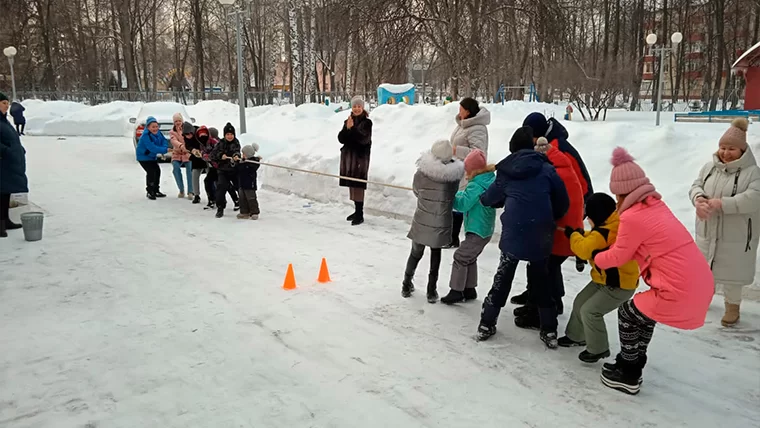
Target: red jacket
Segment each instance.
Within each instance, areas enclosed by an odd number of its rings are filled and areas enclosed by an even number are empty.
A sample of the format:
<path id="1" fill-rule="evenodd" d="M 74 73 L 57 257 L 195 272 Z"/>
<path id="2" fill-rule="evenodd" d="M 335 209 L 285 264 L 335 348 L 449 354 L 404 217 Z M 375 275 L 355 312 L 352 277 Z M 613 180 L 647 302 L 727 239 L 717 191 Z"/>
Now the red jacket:
<path id="1" fill-rule="evenodd" d="M 572 161 L 572 157 L 563 153 L 552 144 L 546 155 L 554 166 L 560 178 L 565 185 L 570 202 L 568 212 L 557 223 L 558 228 L 554 233 L 552 252 L 553 255 L 564 256 L 570 256 L 574 255 L 570 247 L 570 243 L 563 230 L 565 226 L 569 226 L 575 229 L 583 228 L 584 201 L 582 185 L 579 179 L 580 174 L 575 172 Z"/>
<path id="2" fill-rule="evenodd" d="M 568 159 L 577 178 L 582 190 L 582 195 L 586 195 L 588 192 L 589 186 L 583 174 L 579 164 L 577 160 L 571 155 L 560 152 L 564 154 Z M 557 139 L 555 139 L 550 142 L 550 145 L 556 149 L 559 149 L 559 143 Z M 581 209 L 582 213 L 584 208 L 582 205 Z M 571 199 L 572 202 L 572 196 Z"/>

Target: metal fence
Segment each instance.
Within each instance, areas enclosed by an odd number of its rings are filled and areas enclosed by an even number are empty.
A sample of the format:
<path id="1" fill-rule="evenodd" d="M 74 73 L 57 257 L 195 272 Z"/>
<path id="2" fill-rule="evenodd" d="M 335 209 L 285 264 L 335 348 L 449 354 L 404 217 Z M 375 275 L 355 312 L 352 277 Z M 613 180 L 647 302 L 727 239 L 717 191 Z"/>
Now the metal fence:
<path id="1" fill-rule="evenodd" d="M 31 99 L 37 99 L 47 101 L 57 100 L 78 102 L 90 105 L 96 105 L 116 101 L 151 102 L 161 101 L 168 102 L 175 102 L 187 105 L 192 105 L 205 100 L 221 100 L 238 104 L 237 92 L 160 91 L 154 92 L 132 91 L 23 91 L 17 91 L 17 95 L 20 100 Z M 251 91 L 246 94 L 246 106 L 291 104 L 294 100 L 289 92 L 278 91 L 262 92 Z M 328 99 L 330 103 L 338 103 L 351 100 L 351 96 L 344 93 L 320 93 L 307 95 L 305 101 L 312 103 L 325 103 Z M 359 94 L 364 96 L 366 100 L 370 101 L 376 98 L 376 94 Z"/>

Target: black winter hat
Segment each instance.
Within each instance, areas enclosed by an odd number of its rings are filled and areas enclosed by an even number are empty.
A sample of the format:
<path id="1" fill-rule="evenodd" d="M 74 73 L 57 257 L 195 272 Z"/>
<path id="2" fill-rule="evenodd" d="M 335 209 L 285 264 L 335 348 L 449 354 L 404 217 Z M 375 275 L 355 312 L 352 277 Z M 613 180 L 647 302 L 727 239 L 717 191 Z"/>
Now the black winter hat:
<path id="1" fill-rule="evenodd" d="M 617 208 L 617 203 L 613 198 L 605 193 L 595 193 L 590 196 L 586 202 L 585 208 L 586 214 L 593 223 L 596 228 L 604 224 Z"/>
<path id="2" fill-rule="evenodd" d="M 511 153 L 514 153 L 520 150 L 527 149 L 532 150 L 534 149 L 533 136 L 533 130 L 528 126 L 524 126 L 517 129 L 510 140 L 509 147 Z"/>
<path id="3" fill-rule="evenodd" d="M 469 112 L 468 118 L 474 117 L 479 113 L 480 109 L 477 100 L 468 97 L 460 100 L 460 106 Z"/>
<path id="4" fill-rule="evenodd" d="M 528 115 L 523 122 L 523 126 L 530 126 L 533 130 L 535 135 L 539 137 L 545 136 L 549 128 L 548 122 L 546 118 L 541 112 L 535 112 Z"/>
<path id="5" fill-rule="evenodd" d="M 230 133 L 234 135 L 236 135 L 235 129 L 233 125 L 232 124 L 228 122 L 224 127 L 223 130 L 223 135 Z"/>
<path id="6" fill-rule="evenodd" d="M 183 135 L 188 134 L 193 134 L 195 133 L 195 129 L 193 125 L 189 122 L 187 122 L 187 121 L 183 123 L 182 130 Z"/>
<path id="7" fill-rule="evenodd" d="M 4 93 L 0 92 L 0 101 L 9 101 L 9 99 Z"/>

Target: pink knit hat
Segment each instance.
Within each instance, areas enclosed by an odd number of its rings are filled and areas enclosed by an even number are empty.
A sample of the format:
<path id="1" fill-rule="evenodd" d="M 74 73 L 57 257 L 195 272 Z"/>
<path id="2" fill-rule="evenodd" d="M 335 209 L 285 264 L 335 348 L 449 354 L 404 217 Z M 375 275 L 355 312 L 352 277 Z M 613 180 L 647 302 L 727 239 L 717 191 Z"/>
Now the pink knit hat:
<path id="1" fill-rule="evenodd" d="M 626 196 L 624 203 L 618 210 L 621 212 L 638 202 L 642 201 L 651 195 L 661 200 L 660 195 L 652 184 L 641 167 L 634 162 L 634 158 L 622 147 L 616 147 L 613 152 L 611 162 L 613 166 L 610 179 L 610 190 L 614 195 Z"/>
<path id="2" fill-rule="evenodd" d="M 724 134 L 719 141 L 719 146 L 724 144 L 738 147 L 741 151 L 746 151 L 747 147 L 747 132 L 749 124 L 748 120 L 745 118 L 738 118 L 733 120 L 730 127 Z"/>
<path id="3" fill-rule="evenodd" d="M 486 156 L 484 152 L 478 149 L 473 149 L 464 160 L 465 173 L 469 174 L 474 171 L 483 170 L 487 167 L 487 161 Z"/>

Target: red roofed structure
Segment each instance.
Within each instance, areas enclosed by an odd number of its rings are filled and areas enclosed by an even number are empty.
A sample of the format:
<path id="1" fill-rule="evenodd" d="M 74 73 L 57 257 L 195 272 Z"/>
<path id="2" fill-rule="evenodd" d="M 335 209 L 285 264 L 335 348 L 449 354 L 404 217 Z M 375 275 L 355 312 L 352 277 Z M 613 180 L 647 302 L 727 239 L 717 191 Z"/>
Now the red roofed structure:
<path id="1" fill-rule="evenodd" d="M 741 55 L 731 67 L 738 74 L 744 76 L 746 83 L 745 101 L 744 110 L 760 110 L 760 43 L 757 43 Z"/>

